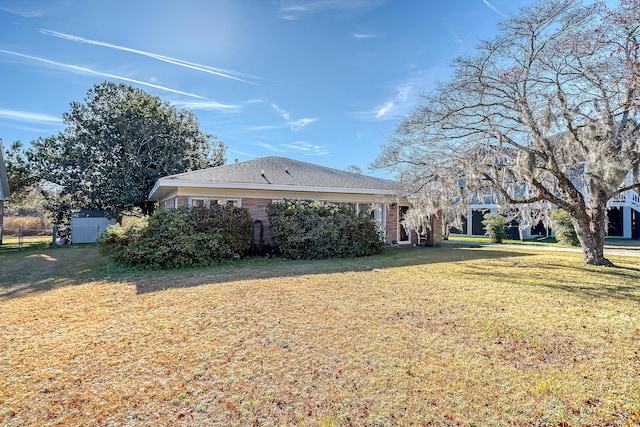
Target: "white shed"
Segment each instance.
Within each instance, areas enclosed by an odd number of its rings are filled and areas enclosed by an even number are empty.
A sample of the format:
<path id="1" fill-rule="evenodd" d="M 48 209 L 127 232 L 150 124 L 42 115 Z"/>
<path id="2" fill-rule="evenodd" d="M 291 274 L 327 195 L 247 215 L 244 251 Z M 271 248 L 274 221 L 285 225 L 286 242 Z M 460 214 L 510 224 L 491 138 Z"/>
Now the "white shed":
<path id="1" fill-rule="evenodd" d="M 71 241 L 74 243 L 95 243 L 108 226 L 116 223 L 116 217 L 114 213 L 109 211 L 93 210 L 78 210 L 71 213 Z"/>

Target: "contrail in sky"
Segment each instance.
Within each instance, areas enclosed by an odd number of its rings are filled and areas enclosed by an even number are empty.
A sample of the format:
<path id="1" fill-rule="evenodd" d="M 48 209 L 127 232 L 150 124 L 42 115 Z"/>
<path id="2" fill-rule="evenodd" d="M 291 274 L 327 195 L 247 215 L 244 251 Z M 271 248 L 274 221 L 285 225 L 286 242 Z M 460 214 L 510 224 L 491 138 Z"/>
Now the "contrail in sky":
<path id="1" fill-rule="evenodd" d="M 17 120 L 30 122 L 53 123 L 62 123 L 62 119 L 58 117 L 55 117 L 44 114 L 3 109 L 0 108 L 0 117 L 4 117 Z"/>
<path id="2" fill-rule="evenodd" d="M 500 15 L 506 18 L 508 16 L 506 15 L 500 11 L 495 7 L 487 0 L 482 0 L 484 4 Z"/>
<path id="3" fill-rule="evenodd" d="M 211 74 L 218 76 L 243 82 L 256 85 L 255 83 L 233 76 L 224 71 L 211 67 L 182 60 L 154 53 L 98 41 L 45 29 L 40 29 L 40 32 L 47 35 L 71 41 L 105 47 L 132 53 L 136 54 L 183 67 Z"/>
<path id="4" fill-rule="evenodd" d="M 84 67 L 61 63 L 43 58 L 6 50 L 0 50 L 0 53 L 16 56 L 52 65 L 74 71 L 116 79 L 157 89 L 204 100 L 209 100 L 208 98 L 198 95 L 173 89 L 163 86 L 137 80 L 121 76 L 97 71 Z"/>

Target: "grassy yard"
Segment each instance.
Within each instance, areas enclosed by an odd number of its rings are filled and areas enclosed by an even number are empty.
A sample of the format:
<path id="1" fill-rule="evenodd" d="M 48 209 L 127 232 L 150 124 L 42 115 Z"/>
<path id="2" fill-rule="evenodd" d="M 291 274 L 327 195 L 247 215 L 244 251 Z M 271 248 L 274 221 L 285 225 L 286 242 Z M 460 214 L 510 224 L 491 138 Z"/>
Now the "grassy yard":
<path id="1" fill-rule="evenodd" d="M 550 237 L 546 238 L 539 238 L 523 240 L 504 239 L 503 244 L 527 245 L 532 246 L 566 247 L 571 247 L 558 242 L 554 237 Z M 640 249 L 638 244 L 638 240 L 610 237 L 605 239 L 605 248 L 636 248 Z M 452 236 L 448 239 L 452 242 L 479 243 L 487 244 L 491 242 L 488 237 L 478 236 L 473 237 L 461 236 Z M 581 247 L 577 246 L 575 248 L 579 249 Z"/>
<path id="2" fill-rule="evenodd" d="M 534 425 L 639 425 L 640 417 L 640 258 L 611 257 L 619 268 L 583 267 L 580 253 L 495 248 L 391 249 L 382 255 L 363 259 L 313 262 L 257 259 L 217 267 L 169 272 L 137 272 L 114 268 L 90 246 L 49 250 L 0 253 L 0 426 L 46 425 L 323 426 Z"/>
<path id="3" fill-rule="evenodd" d="M 32 249 L 45 249 L 51 247 L 51 236 L 28 236 L 23 238 L 21 242 L 18 237 L 11 237 L 3 236 L 3 243 L 0 247 L 0 252 L 6 251 L 10 251 Z"/>

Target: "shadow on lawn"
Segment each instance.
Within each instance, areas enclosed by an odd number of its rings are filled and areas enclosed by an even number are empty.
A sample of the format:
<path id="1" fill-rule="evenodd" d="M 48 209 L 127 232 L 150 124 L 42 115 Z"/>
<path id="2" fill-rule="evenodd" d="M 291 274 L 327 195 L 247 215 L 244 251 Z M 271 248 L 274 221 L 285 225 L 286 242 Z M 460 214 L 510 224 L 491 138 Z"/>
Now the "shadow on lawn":
<path id="1" fill-rule="evenodd" d="M 598 269 L 598 274 L 602 277 L 607 278 L 606 283 L 592 283 L 579 285 L 563 282 L 548 283 L 544 282 L 537 284 L 546 288 L 563 291 L 589 298 L 612 298 L 633 301 L 640 303 L 640 287 L 639 282 L 640 274 L 640 268 L 626 267 L 613 268 L 607 267 Z M 549 268 L 565 271 L 570 270 L 578 271 L 578 267 L 571 267 L 564 265 L 549 265 Z"/>
<path id="2" fill-rule="evenodd" d="M 364 258 L 317 260 L 292 260 L 277 258 L 249 258 L 239 262 L 206 268 L 159 272 L 146 272 L 139 275 L 132 275 L 127 279 L 135 283 L 138 294 L 160 291 L 169 288 L 181 288 L 238 281 L 293 277 L 307 275 L 355 272 L 364 272 L 373 270 L 407 266 L 425 265 L 448 262 L 457 262 L 526 256 L 533 256 L 534 254 L 506 251 L 471 249 L 467 247 L 452 247 L 434 248 L 394 247 L 385 249 L 383 254 Z"/>
<path id="3" fill-rule="evenodd" d="M 73 245 L 54 249 L 48 249 L 28 250 L 0 253 L 0 301 L 33 293 L 44 292 L 61 287 L 81 284 L 104 279 L 104 267 L 110 262 L 99 254 L 95 245 Z"/>
<path id="4" fill-rule="evenodd" d="M 142 270 L 117 266 L 99 254 L 96 245 L 73 245 L 65 248 L 4 253 L 0 254 L 0 301 L 69 286 L 73 286 L 96 281 L 134 283 L 139 294 L 159 291 L 169 288 L 182 288 L 214 283 L 224 283 L 242 280 L 255 280 L 281 277 L 285 278 L 305 275 L 355 272 L 406 266 L 500 258 L 530 255 L 512 251 L 487 251 L 462 247 L 423 248 L 389 248 L 379 255 L 363 258 L 319 260 L 290 260 L 279 258 L 249 258 L 236 262 L 229 262 L 208 267 L 188 268 L 177 270 Z"/>
<path id="5" fill-rule="evenodd" d="M 134 283 L 139 294 L 159 291 L 169 288 L 181 288 L 226 282 L 319 274 L 367 271 L 378 269 L 449 262 L 456 262 L 532 255 L 511 251 L 487 251 L 462 247 L 426 248 L 389 248 L 382 254 L 365 258 L 318 260 L 289 260 L 278 258 L 247 258 L 237 262 L 229 262 L 207 267 L 163 271 L 155 270 L 140 270 L 118 267 L 99 254 L 95 245 L 75 245 L 59 249 L 26 251 L 0 254 L 0 301 L 30 294 L 50 291 L 54 289 L 97 281 Z"/>
<path id="6" fill-rule="evenodd" d="M 474 267 L 474 275 L 479 275 L 509 284 L 514 277 L 518 277 L 518 283 L 536 287 L 542 287 L 567 292 L 587 299 L 610 298 L 631 301 L 640 302 L 640 268 L 619 265 L 613 268 L 551 263 L 541 263 L 535 262 L 530 264 L 526 263 L 513 263 L 508 273 L 501 272 L 490 264 Z M 577 280 L 573 282 L 572 277 L 584 276 L 586 270 L 593 269 L 595 279 L 589 283 Z M 544 268 L 544 276 L 527 274 L 527 270 L 531 267 Z M 502 258 L 502 264 L 511 262 Z M 576 259 L 582 255 L 576 255 Z"/>
<path id="7" fill-rule="evenodd" d="M 587 298 L 617 298 L 640 302 L 640 290 L 637 285 L 640 268 L 629 267 L 596 269 L 599 282 L 576 284 L 561 278 L 567 277 L 567 271 L 584 272 L 585 266 L 565 264 L 530 262 L 512 259 L 516 257 L 535 257 L 535 253 L 518 251 L 513 249 L 507 251 L 456 246 L 446 246 L 442 248 L 388 248 L 383 254 L 365 258 L 318 260 L 289 260 L 277 258 L 252 258 L 206 267 L 164 271 L 139 270 L 117 267 L 99 254 L 95 245 L 79 245 L 61 249 L 17 252 L 0 255 L 0 301 L 69 286 L 98 281 L 132 283 L 139 294 L 155 292 L 170 288 L 182 288 L 244 280 L 252 280 L 293 277 L 306 275 L 359 272 L 398 267 L 473 261 L 483 261 L 469 265 L 469 274 L 493 277 L 507 283 L 515 277 L 523 277 L 533 286 L 542 286 L 581 295 Z M 546 269 L 551 280 L 540 280 L 530 267 Z M 505 270 L 495 266 L 509 267 Z"/>

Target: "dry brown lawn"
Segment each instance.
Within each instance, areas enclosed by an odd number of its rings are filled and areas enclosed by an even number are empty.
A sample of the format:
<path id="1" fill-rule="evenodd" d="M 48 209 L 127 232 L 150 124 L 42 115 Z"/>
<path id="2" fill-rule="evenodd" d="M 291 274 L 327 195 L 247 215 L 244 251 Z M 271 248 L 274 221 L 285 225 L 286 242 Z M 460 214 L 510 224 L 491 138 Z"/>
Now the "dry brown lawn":
<path id="1" fill-rule="evenodd" d="M 532 251 L 527 249 L 396 249 L 366 259 L 318 261 L 252 260 L 215 267 L 174 272 L 142 272 L 118 270 L 98 256 L 94 247 L 0 254 L 0 425 L 13 426 L 69 425 L 74 426 L 293 426 L 558 425 L 636 425 L 640 424 L 640 258 L 612 258 L 619 268 L 583 267 L 580 254 Z"/>

